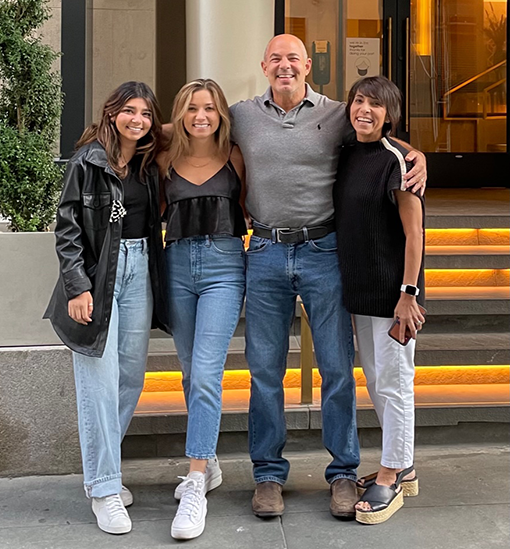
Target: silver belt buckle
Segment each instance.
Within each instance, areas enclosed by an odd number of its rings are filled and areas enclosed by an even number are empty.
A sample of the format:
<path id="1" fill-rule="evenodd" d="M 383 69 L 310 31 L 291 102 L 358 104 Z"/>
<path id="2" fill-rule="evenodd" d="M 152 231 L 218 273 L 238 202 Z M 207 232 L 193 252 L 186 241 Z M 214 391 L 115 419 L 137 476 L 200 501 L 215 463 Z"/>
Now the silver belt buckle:
<path id="1" fill-rule="evenodd" d="M 281 242 L 280 238 L 280 234 L 284 232 L 284 231 L 288 231 L 292 230 L 288 227 L 286 228 L 275 228 L 275 239 L 277 243 Z"/>

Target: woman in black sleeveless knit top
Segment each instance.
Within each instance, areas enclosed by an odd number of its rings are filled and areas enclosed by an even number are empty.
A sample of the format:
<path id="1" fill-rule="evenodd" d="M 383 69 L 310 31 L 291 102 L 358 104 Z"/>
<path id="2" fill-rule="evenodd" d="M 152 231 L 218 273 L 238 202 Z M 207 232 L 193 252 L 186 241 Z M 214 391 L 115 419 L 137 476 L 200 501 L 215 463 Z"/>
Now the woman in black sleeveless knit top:
<path id="1" fill-rule="evenodd" d="M 204 531 L 207 508 L 205 493 L 218 486 L 223 479 L 215 453 L 221 416 L 222 377 L 229 344 L 239 318 L 245 291 L 245 267 L 243 237 L 247 231 L 240 202 L 244 164 L 239 149 L 230 145 L 230 123 L 227 102 L 219 86 L 213 80 L 196 80 L 184 86 L 175 98 L 172 115 L 172 142 L 167 158 L 170 169 L 164 184 L 166 233 L 166 251 L 170 317 L 173 325 L 173 335 L 183 375 L 183 385 L 188 413 L 186 454 L 190 459 L 189 473 L 175 490 L 175 497 L 181 501 L 172 526 L 172 537 L 179 539 L 190 539 L 198 536 Z"/>
<path id="2" fill-rule="evenodd" d="M 356 507 L 356 520 L 366 524 L 382 523 L 402 506 L 404 495 L 418 495 L 418 481 L 414 468 L 414 356 L 416 335 L 425 320 L 423 315 L 424 283 L 423 267 L 424 209 L 422 196 L 404 191 L 404 175 L 409 167 L 404 160 L 408 151 L 388 136 L 400 119 L 400 93 L 395 84 L 380 76 L 363 78 L 356 82 L 349 93 L 347 112 L 356 133 L 357 143 L 343 149 L 339 159 L 338 173 L 334 193 L 339 256 L 345 306 L 353 315 L 359 354 L 367 382 L 367 387 L 383 432 L 382 456 L 380 471 L 358 480 L 358 492 L 365 492 Z M 399 323 L 397 341 L 387 334 L 395 318 Z"/>

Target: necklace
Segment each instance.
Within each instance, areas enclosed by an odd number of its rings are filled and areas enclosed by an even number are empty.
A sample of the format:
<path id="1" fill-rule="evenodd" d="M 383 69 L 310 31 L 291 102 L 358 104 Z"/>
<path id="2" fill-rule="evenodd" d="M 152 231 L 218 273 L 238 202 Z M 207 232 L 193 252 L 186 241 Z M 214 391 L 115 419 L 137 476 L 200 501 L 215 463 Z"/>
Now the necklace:
<path id="1" fill-rule="evenodd" d="M 195 168 L 201 168 L 206 166 L 211 163 L 212 159 L 211 157 L 209 160 L 209 161 L 203 164 L 198 165 L 193 163 L 187 159 L 189 158 L 185 156 L 184 159 L 186 163 Z"/>

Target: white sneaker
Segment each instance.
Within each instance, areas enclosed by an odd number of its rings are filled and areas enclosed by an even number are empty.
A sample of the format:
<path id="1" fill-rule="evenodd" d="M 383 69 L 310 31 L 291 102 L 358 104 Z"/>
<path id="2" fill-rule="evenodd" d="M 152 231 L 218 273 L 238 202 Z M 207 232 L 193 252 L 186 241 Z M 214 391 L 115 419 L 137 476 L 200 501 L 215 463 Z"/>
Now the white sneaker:
<path id="1" fill-rule="evenodd" d="M 222 474 L 217 457 L 215 457 L 208 460 L 208 462 L 205 473 L 205 491 L 206 493 L 218 487 L 222 484 Z M 175 499 L 180 500 L 184 489 L 183 487 L 184 481 L 176 487 L 174 494 Z"/>
<path id="2" fill-rule="evenodd" d="M 119 494 L 117 494 L 101 498 L 92 498 L 92 509 L 97 519 L 98 527 L 105 532 L 113 534 L 121 534 L 130 532 L 132 528 L 132 523 Z"/>
<path id="3" fill-rule="evenodd" d="M 205 527 L 205 520 L 207 512 L 207 501 L 205 495 L 205 474 L 195 471 L 188 474 L 188 477 L 180 477 L 184 479 L 181 484 L 183 488 L 182 495 L 176 515 L 172 523 L 171 530 L 171 534 L 174 539 L 192 539 L 201 535 Z"/>
<path id="4" fill-rule="evenodd" d="M 132 505 L 134 500 L 132 492 L 126 487 L 123 484 L 122 487 L 120 495 L 122 502 L 126 508 L 131 505 Z"/>

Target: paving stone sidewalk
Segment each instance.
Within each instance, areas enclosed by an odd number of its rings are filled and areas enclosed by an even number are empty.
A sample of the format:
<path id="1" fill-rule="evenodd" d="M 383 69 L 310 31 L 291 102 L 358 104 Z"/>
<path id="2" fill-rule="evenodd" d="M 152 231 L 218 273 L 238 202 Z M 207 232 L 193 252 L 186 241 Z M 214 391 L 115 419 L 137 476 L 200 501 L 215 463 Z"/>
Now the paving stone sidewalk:
<path id="1" fill-rule="evenodd" d="M 327 548 L 368 549 L 505 549 L 510 546 L 510 446 L 500 445 L 421 446 L 416 451 L 416 465 L 420 481 L 420 496 L 406 499 L 404 507 L 386 523 L 376 526 L 363 526 L 355 522 L 339 522 L 328 513 L 329 495 L 322 473 L 329 457 L 325 451 L 290 452 L 291 474 L 284 492 L 286 511 L 282 519 L 260 520 L 252 515 L 250 502 L 252 494 L 251 464 L 245 455 L 220 456 L 225 482 L 208 496 L 209 510 L 206 529 L 202 537 L 186 542 L 177 542 L 170 537 L 170 524 L 177 507 L 172 495 L 179 476 L 186 473 L 186 460 L 134 460 L 124 462 L 124 481 L 134 493 L 135 502 L 130 511 L 134 529 L 129 535 L 115 536 L 102 533 L 97 527 L 78 475 L 0 479 L 0 549 L 87 549 L 91 548 L 156 549 L 179 545 L 195 549 L 319 549 Z M 377 468 L 378 451 L 363 449 L 360 475 L 371 472 Z"/>

